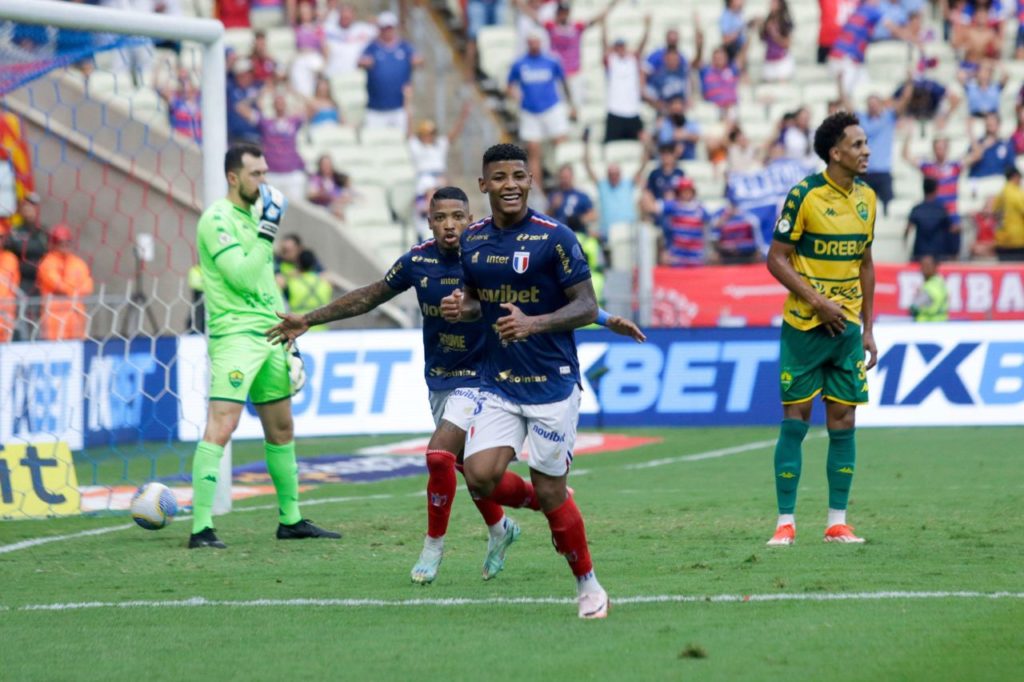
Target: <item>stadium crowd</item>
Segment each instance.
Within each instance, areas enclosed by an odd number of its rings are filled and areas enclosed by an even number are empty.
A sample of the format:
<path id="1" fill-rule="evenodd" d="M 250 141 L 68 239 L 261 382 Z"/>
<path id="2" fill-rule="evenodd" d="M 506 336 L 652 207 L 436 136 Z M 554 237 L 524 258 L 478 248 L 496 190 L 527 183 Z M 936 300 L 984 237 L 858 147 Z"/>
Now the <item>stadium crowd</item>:
<path id="1" fill-rule="evenodd" d="M 470 79 L 485 90 L 495 79 L 484 69 L 488 43 L 476 39 L 488 27 L 513 25 L 516 50 L 497 90 L 516 112 L 508 132 L 529 148 L 531 169 L 546 191 L 533 194 L 532 203 L 575 229 L 601 272 L 615 227 L 648 220 L 660 229 L 658 263 L 675 267 L 758 262 L 765 257 L 771 221 L 783 196 L 751 198 L 746 191 L 789 169 L 798 174 L 822 168 L 811 147 L 821 101 L 757 99 L 775 85 L 788 97 L 804 63 L 821 63 L 839 86 L 826 111 L 856 110 L 873 149 L 866 181 L 876 190 L 883 212 L 898 223 L 910 258 L 1024 260 L 1024 194 L 1015 160 L 1024 150 L 1024 75 L 1013 60 L 1024 57 L 1024 2 L 965 0 L 934 5 L 915 0 L 818 0 L 817 26 L 791 9 L 789 0 L 772 0 L 753 12 L 740 0 L 724 0 L 716 26 L 703 25 L 699 13 L 660 32 L 651 30 L 657 7 L 643 10 L 642 31 L 620 35 L 614 20 L 623 3 L 528 0 L 467 0 L 458 7 L 451 40 L 462 45 Z M 434 189 L 449 183 L 448 161 L 478 100 L 466 98 L 445 130 L 415 110 L 412 75 L 424 60 L 402 33 L 406 16 L 387 10 L 374 14 L 338 0 L 214 0 L 211 12 L 230 29 L 251 35 L 244 48 L 227 48 L 227 125 L 230 141 L 258 141 L 266 151 L 271 181 L 292 197 L 303 197 L 342 222 L 367 190 L 352 179 L 349 160 L 315 144 L 321 131 L 352 130 L 357 137 L 382 128 L 406 141 L 420 221 Z M 152 45 L 120 50 L 112 66 L 158 92 L 173 132 L 200 141 L 200 90 L 184 60 L 155 60 Z M 0 176 L 0 202 L 6 251 L 5 288 L 38 293 L 28 272 L 37 268 L 41 243 L 49 248 L 55 232 L 32 227 L 32 202 Z M 881 91 L 868 80 L 868 54 L 897 46 L 906 51 L 910 67 L 891 92 Z M 60 50 L 90 38 L 83 32 L 19 26 L 10 39 L 24 48 Z M 179 0 L 104 0 L 93 4 L 176 16 L 183 12 Z M 604 78 L 603 119 L 592 117 L 594 83 L 586 51 L 597 45 Z M 921 190 L 899 196 L 896 175 L 910 168 L 918 171 Z M 355 83 L 365 89 L 362 108 L 349 111 L 338 97 Z M 813 61 L 799 51 L 816 45 Z M 88 74 L 90 59 L 77 63 Z"/>

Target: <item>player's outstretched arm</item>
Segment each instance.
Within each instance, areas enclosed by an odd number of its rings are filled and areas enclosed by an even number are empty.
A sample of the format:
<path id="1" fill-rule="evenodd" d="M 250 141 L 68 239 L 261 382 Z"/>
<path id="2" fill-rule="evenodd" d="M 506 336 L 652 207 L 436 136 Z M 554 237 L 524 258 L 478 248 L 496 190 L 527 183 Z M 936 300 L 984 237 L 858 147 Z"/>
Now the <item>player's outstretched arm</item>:
<path id="1" fill-rule="evenodd" d="M 606 311 L 599 308 L 598 315 L 596 321 L 597 324 L 605 327 L 614 333 L 632 338 L 639 343 L 643 343 L 646 339 L 646 335 L 643 332 L 635 323 L 628 319 L 620 316 L 610 314 Z"/>
<path id="2" fill-rule="evenodd" d="M 272 344 L 291 343 L 313 326 L 364 314 L 395 297 L 400 292 L 387 285 L 382 279 L 371 284 L 349 292 L 328 304 L 303 315 L 292 313 L 278 314 L 282 321 L 265 333 L 267 338 Z"/>
<path id="3" fill-rule="evenodd" d="M 507 315 L 498 319 L 496 325 L 500 337 L 506 341 L 523 340 L 534 334 L 568 331 L 591 324 L 598 318 L 598 308 L 591 280 L 589 278 L 563 290 L 570 302 L 552 313 L 535 316 L 526 316 L 515 304 L 505 303 L 500 306 L 507 311 Z"/>

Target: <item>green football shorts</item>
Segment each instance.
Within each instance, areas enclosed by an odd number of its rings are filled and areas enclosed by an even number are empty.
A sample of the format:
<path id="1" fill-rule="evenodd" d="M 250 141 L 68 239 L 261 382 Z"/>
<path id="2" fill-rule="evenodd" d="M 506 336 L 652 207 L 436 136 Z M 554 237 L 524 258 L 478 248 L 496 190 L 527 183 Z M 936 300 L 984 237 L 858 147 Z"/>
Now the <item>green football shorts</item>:
<path id="1" fill-rule="evenodd" d="M 285 345 L 272 345 L 261 335 L 239 333 L 209 339 L 208 346 L 211 373 L 209 395 L 211 400 L 221 400 L 245 403 L 248 396 L 255 404 L 272 403 L 292 396 Z"/>
<path id="2" fill-rule="evenodd" d="M 811 400 L 820 393 L 826 399 L 845 404 L 855 405 L 868 403 L 868 388 L 866 378 L 865 357 L 860 326 L 847 321 L 844 333 L 833 338 L 823 325 L 807 331 L 801 331 L 784 322 L 782 327 L 780 349 L 780 381 L 782 404 L 789 404 L 805 402 Z"/>

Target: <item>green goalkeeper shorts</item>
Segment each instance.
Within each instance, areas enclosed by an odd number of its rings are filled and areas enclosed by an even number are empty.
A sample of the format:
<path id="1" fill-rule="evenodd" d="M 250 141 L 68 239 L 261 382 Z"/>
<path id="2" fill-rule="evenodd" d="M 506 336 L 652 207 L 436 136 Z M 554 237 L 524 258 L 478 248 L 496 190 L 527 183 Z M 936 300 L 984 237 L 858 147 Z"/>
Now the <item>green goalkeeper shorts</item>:
<path id="1" fill-rule="evenodd" d="M 868 403 L 868 388 L 866 378 L 865 357 L 860 326 L 847 321 L 844 332 L 832 338 L 823 325 L 807 331 L 798 330 L 785 322 L 782 327 L 780 350 L 780 383 L 782 404 L 805 403 L 821 393 L 824 399 L 851 405 Z"/>
<path id="2" fill-rule="evenodd" d="M 272 403 L 290 397 L 292 393 L 285 346 L 271 344 L 261 335 L 241 333 L 228 335 L 209 339 L 208 351 L 210 358 L 210 399 L 245 403 L 248 396 L 254 404 Z"/>

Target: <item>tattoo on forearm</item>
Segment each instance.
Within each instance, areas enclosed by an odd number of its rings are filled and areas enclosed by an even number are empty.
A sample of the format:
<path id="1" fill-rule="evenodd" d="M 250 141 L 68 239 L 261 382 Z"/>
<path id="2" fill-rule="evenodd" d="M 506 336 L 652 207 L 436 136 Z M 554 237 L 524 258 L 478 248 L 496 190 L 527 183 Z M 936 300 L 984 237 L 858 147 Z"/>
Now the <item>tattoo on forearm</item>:
<path id="1" fill-rule="evenodd" d="M 310 326 L 362 315 L 372 310 L 383 303 L 389 300 L 397 293 L 382 280 L 349 292 L 328 304 L 311 312 L 306 315 L 306 321 Z"/>

